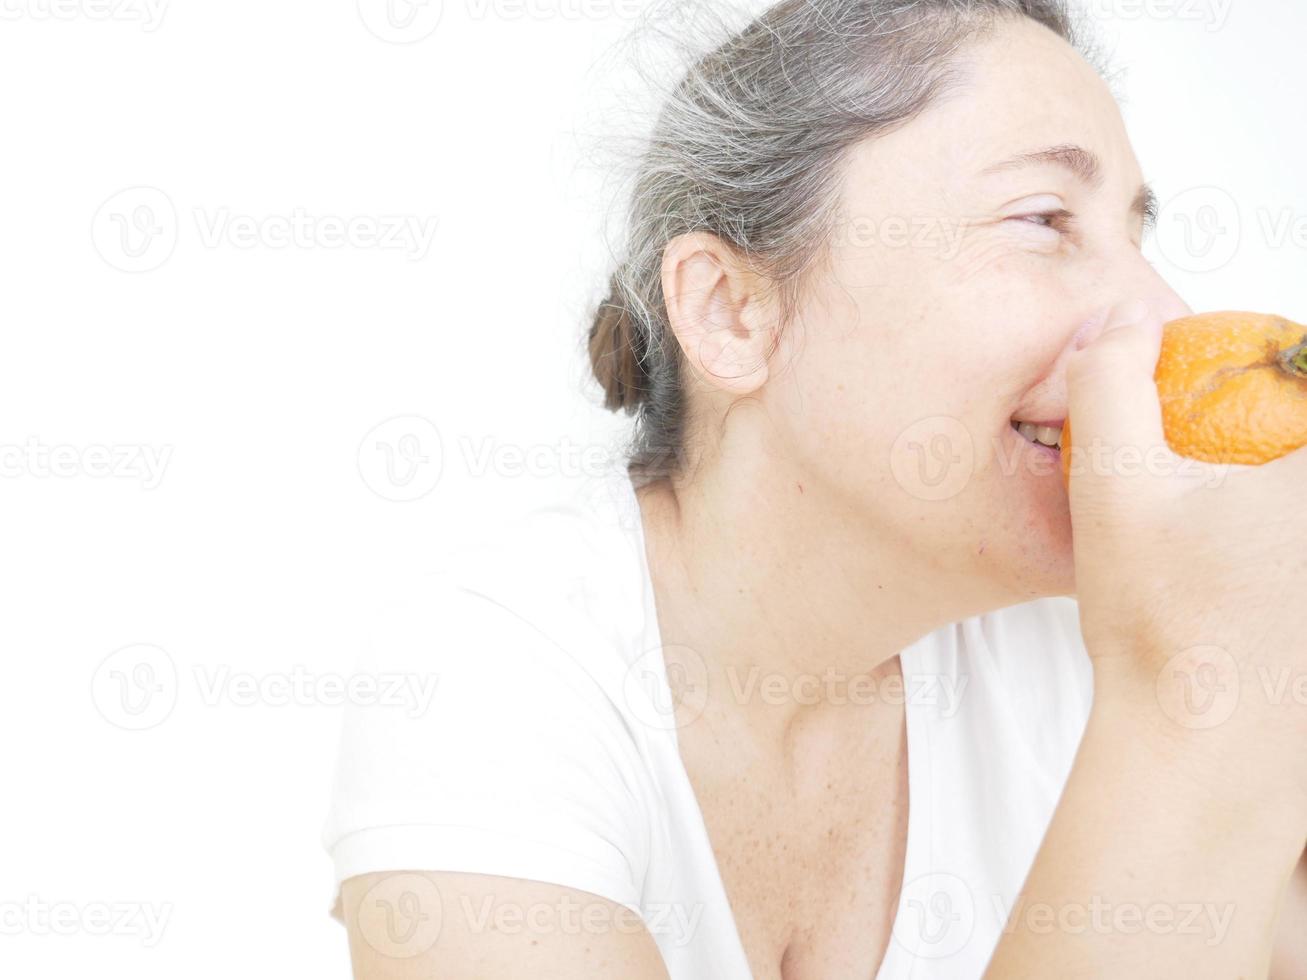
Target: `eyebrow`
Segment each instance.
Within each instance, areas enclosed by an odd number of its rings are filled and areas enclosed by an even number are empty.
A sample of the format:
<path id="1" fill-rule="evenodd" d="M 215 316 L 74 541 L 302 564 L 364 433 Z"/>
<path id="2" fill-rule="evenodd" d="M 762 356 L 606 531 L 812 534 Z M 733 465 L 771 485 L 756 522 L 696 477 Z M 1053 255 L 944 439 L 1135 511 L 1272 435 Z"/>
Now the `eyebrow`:
<path id="1" fill-rule="evenodd" d="M 1075 144 L 1064 144 L 1017 155 L 986 167 L 980 174 L 985 176 L 1033 166 L 1054 165 L 1067 170 L 1083 183 L 1092 189 L 1100 188 L 1103 178 L 1103 170 L 1100 160 L 1093 152 Z M 1158 214 L 1158 199 L 1152 188 L 1146 182 L 1139 189 L 1129 211 L 1143 220 L 1146 227 L 1154 227 Z"/>

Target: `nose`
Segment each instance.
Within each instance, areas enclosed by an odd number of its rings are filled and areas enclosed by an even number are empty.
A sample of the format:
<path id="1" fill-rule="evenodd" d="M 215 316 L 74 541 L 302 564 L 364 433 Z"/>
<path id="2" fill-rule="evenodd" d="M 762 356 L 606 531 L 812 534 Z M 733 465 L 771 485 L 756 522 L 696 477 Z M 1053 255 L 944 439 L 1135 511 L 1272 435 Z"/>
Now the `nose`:
<path id="1" fill-rule="evenodd" d="M 1193 315 L 1194 311 L 1184 299 L 1173 289 L 1150 263 L 1148 267 L 1152 281 L 1145 298 L 1159 313 L 1164 323 L 1173 320 Z"/>
<path id="2" fill-rule="evenodd" d="M 1131 249 L 1117 266 L 1104 272 L 1101 295 L 1109 297 L 1107 305 L 1100 308 L 1098 314 L 1077 333 L 1072 345 L 1077 350 L 1095 339 L 1115 312 L 1124 307 L 1142 303 L 1158 315 L 1163 323 L 1193 315 L 1194 311 L 1139 251 Z"/>
<path id="3" fill-rule="evenodd" d="M 1132 248 L 1124 251 L 1121 260 L 1123 267 L 1118 267 L 1115 278 L 1119 285 L 1117 292 L 1117 301 L 1123 303 L 1143 300 L 1164 322 L 1192 315 L 1194 311 L 1170 285 L 1140 251 Z"/>

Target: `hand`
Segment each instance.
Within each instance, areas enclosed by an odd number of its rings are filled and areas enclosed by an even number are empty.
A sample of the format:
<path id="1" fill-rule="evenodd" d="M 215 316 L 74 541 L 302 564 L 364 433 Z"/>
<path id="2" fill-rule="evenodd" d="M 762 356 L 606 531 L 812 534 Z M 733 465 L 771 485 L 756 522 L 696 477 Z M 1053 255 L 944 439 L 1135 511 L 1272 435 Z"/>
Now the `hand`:
<path id="1" fill-rule="evenodd" d="M 1202 732 L 1203 752 L 1220 751 L 1240 775 L 1259 787 L 1288 779 L 1300 799 L 1307 802 L 1307 624 L 1302 619 L 1307 573 L 1307 448 L 1258 467 L 1207 464 L 1177 457 L 1166 445 L 1154 374 L 1161 346 L 1161 318 L 1142 303 L 1116 312 L 1101 335 L 1072 359 L 1068 370 L 1069 410 L 1076 437 L 1071 460 L 1070 498 L 1082 632 L 1095 664 L 1096 696 L 1125 698 L 1140 710 L 1155 714 L 1159 728 L 1193 742 L 1186 733 Z"/>

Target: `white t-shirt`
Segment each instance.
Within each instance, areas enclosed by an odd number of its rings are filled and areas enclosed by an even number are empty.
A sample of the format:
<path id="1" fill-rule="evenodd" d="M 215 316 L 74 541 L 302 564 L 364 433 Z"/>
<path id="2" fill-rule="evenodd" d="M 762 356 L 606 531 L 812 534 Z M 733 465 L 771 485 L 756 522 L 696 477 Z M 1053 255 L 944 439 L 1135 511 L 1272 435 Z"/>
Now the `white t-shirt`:
<path id="1" fill-rule="evenodd" d="M 347 707 L 333 798 L 322 839 L 334 862 L 335 884 L 360 873 L 403 869 L 471 872 L 549 882 L 595 894 L 639 913 L 660 949 L 671 980 L 743 980 L 751 975 L 693 790 L 679 755 L 669 681 L 662 657 L 638 505 L 626 473 L 591 479 L 573 503 L 534 509 L 460 554 L 410 601 L 382 616 L 363 671 L 380 675 L 377 690 L 411 694 Z M 1048 825 L 1084 729 L 1092 697 L 1091 665 L 1081 640 L 1075 600 L 1058 597 L 1025 603 L 942 627 L 901 651 L 909 774 L 908 831 L 902 893 L 891 940 L 876 980 L 980 978 Z M 696 690 L 692 678 L 673 678 L 683 699 Z"/>

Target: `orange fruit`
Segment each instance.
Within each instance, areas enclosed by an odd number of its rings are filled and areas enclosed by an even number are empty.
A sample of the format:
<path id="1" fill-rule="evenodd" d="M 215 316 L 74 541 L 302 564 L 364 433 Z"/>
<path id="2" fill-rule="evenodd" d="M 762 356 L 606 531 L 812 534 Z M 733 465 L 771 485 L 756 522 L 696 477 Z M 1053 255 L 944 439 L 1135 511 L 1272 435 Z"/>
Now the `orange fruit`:
<path id="1" fill-rule="evenodd" d="M 1213 312 L 1182 318 L 1165 324 L 1155 375 L 1167 444 L 1177 455 L 1211 463 L 1258 465 L 1279 458 L 1307 444 L 1307 328 L 1279 316 L 1244 312 Z M 1063 430 L 1061 466 L 1064 480 L 1069 484 L 1071 463 L 1071 426 L 1068 418 Z"/>

